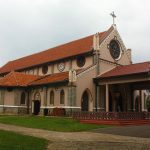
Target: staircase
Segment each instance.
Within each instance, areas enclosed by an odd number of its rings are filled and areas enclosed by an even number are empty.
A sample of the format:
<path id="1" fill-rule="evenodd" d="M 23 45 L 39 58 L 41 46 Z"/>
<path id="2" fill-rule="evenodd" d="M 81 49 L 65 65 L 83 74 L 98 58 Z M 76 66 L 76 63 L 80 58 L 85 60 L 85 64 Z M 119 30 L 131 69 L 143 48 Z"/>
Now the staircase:
<path id="1" fill-rule="evenodd" d="M 138 125 L 142 125 L 149 124 L 150 126 L 150 120 L 149 120 L 143 119 L 145 120 L 80 120 L 80 123 L 89 124 L 105 125 L 110 125 L 113 126 L 111 125 L 118 126 L 125 126 Z"/>

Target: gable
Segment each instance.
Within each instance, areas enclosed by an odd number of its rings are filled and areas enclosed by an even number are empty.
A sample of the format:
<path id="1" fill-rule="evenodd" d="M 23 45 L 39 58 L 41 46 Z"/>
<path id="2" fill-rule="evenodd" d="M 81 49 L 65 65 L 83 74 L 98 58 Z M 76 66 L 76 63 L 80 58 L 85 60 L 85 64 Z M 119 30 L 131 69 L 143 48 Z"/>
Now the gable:
<path id="1" fill-rule="evenodd" d="M 108 35 L 105 39 L 100 45 L 99 52 L 100 50 L 100 57 L 104 60 L 105 60 L 115 63 L 113 64 L 127 65 L 131 64 L 131 58 L 130 54 L 131 55 L 127 49 L 126 48 L 115 26 L 114 31 L 113 29 L 111 33 L 110 31 L 109 37 Z M 117 60 L 113 58 L 110 52 L 110 50 L 109 45 L 112 40 L 114 40 L 118 42 L 120 48 L 121 54 L 119 58 Z"/>

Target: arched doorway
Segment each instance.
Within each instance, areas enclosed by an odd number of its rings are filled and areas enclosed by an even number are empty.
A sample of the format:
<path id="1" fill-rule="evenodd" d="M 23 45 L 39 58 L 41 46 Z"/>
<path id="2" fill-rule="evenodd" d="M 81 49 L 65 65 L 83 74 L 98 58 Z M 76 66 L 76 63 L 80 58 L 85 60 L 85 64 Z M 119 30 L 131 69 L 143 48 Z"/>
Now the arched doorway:
<path id="1" fill-rule="evenodd" d="M 40 111 L 41 101 L 41 97 L 39 92 L 37 92 L 36 94 L 35 92 L 34 99 L 32 102 L 32 112 L 34 115 L 38 115 Z"/>
<path id="2" fill-rule="evenodd" d="M 87 90 L 85 91 L 84 92 L 82 96 L 81 103 L 81 110 L 84 111 L 88 111 L 89 109 L 89 96 Z"/>

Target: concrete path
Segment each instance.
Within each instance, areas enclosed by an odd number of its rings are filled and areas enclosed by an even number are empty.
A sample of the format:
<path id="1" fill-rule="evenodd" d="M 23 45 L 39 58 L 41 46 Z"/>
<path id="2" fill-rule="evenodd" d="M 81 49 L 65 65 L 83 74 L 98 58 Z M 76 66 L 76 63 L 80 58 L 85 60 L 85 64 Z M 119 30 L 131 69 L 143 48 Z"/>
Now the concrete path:
<path id="1" fill-rule="evenodd" d="M 141 150 L 150 150 L 150 139 L 148 138 L 141 138 L 125 136 L 116 135 L 100 133 L 92 132 L 59 132 L 49 131 L 45 130 L 28 128 L 11 125 L 0 124 L 0 129 L 3 130 L 12 131 L 20 133 L 26 135 L 31 135 L 31 136 L 44 138 L 48 140 L 49 140 L 48 150 L 100 150 L 98 149 L 107 150 L 114 150 L 118 149 L 123 150 L 134 150 L 132 149 Z"/>
<path id="2" fill-rule="evenodd" d="M 142 125 L 138 126 L 122 126 L 114 127 L 106 128 L 96 129 L 91 132 L 93 132 L 97 133 L 110 134 L 117 135 L 126 136 L 135 137 L 150 138 L 150 125 Z"/>

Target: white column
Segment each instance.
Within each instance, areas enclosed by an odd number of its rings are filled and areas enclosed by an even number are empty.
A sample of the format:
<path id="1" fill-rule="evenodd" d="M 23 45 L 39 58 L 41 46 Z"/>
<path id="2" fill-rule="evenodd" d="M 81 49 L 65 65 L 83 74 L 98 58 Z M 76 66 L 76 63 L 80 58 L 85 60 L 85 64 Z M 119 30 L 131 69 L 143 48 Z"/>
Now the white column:
<path id="1" fill-rule="evenodd" d="M 110 85 L 106 84 L 106 112 L 109 112 L 109 86 Z"/>
<path id="2" fill-rule="evenodd" d="M 141 90 L 141 96 L 142 94 L 141 99 L 141 111 L 144 111 L 144 102 L 145 101 L 144 97 L 145 99 L 144 94 L 144 90 Z"/>

